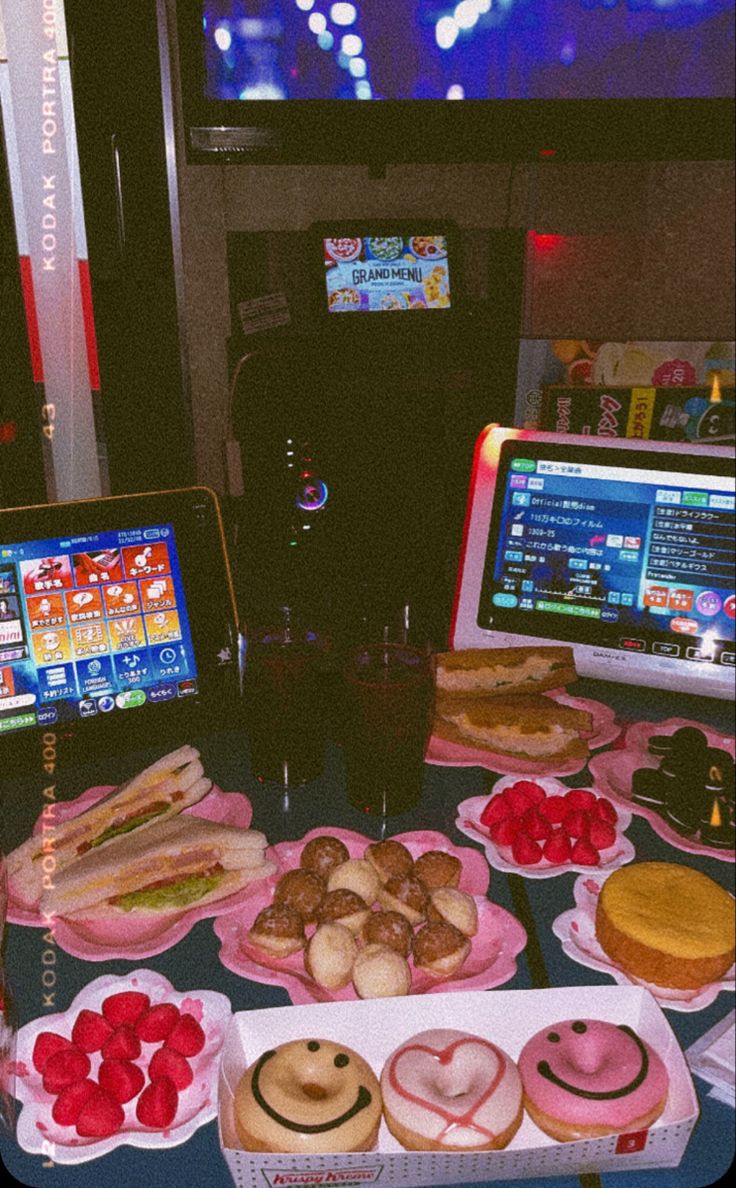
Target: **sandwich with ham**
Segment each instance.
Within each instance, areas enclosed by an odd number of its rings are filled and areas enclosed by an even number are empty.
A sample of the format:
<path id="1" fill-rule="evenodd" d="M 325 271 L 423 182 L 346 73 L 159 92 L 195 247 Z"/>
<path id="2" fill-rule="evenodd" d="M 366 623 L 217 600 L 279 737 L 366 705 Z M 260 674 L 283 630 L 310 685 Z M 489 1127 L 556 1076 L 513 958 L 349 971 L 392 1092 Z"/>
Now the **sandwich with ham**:
<path id="1" fill-rule="evenodd" d="M 179 815 L 152 825 L 143 832 L 120 837 L 106 847 L 90 851 L 63 871 L 43 894 L 40 905 L 43 912 L 65 918 L 83 920 L 118 919 L 126 916 L 151 915 L 164 916 L 176 914 L 224 899 L 256 879 L 265 878 L 277 868 L 265 856 L 266 838 L 262 832 L 231 826 L 192 815 Z"/>
<path id="2" fill-rule="evenodd" d="M 8 878 L 13 898 L 27 906 L 37 906 L 51 872 L 56 876 L 90 852 L 105 849 L 117 839 L 127 835 L 137 837 L 158 822 L 179 814 L 186 808 L 200 801 L 210 790 L 212 783 L 205 775 L 198 751 L 190 746 L 182 746 L 159 760 L 76 816 L 63 821 L 56 821 L 52 815 L 45 819 L 45 831 L 33 836 L 8 855 Z"/>
<path id="3" fill-rule="evenodd" d="M 577 678 L 572 648 L 564 646 L 541 646 L 535 647 L 471 648 L 435 654 L 435 678 L 437 691 L 444 697 L 465 698 L 469 696 L 499 697 L 514 694 L 537 693 L 567 685 Z"/>
<path id="4" fill-rule="evenodd" d="M 591 735 L 593 727 L 591 715 L 587 712 L 558 702 L 552 698 L 541 695 L 520 695 L 504 697 L 437 697 L 433 731 L 435 735 L 462 746 L 485 749 L 495 753 L 535 761 L 583 759 L 590 753 L 585 738 Z"/>

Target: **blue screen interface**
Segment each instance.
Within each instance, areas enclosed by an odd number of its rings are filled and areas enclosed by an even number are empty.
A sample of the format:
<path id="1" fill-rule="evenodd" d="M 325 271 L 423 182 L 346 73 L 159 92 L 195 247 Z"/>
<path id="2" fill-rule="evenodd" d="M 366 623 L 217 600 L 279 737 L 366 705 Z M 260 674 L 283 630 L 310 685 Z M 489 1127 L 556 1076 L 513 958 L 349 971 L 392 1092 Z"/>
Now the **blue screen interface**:
<path id="1" fill-rule="evenodd" d="M 191 695 L 197 691 L 197 669 L 179 560 L 172 525 L 159 525 L 0 546 L 0 733 L 113 713 Z"/>
<path id="2" fill-rule="evenodd" d="M 487 557 L 479 625 L 520 634 L 570 640 L 700 662 L 733 665 L 736 606 L 734 591 L 734 485 L 727 477 L 710 476 L 518 455 L 508 458 L 498 474 L 503 504 Z"/>

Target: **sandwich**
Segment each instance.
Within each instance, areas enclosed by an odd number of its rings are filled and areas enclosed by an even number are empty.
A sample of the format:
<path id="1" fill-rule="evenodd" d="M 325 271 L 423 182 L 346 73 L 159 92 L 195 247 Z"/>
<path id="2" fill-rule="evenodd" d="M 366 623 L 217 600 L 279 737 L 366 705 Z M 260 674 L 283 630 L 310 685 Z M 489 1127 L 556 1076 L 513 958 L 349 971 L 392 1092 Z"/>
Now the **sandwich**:
<path id="1" fill-rule="evenodd" d="M 535 695 L 499 697 L 441 697 L 437 699 L 434 735 L 464 746 L 486 749 L 498 754 L 539 761 L 553 758 L 557 760 L 584 759 L 589 754 L 585 736 L 592 734 L 592 719 L 589 713 L 559 703 L 551 698 Z"/>
<path id="2" fill-rule="evenodd" d="M 38 905 L 45 884 L 90 851 L 106 847 L 121 836 L 146 830 L 154 822 L 171 817 L 201 800 L 210 790 L 212 783 L 204 774 L 198 751 L 190 746 L 183 746 L 159 760 L 76 816 L 63 821 L 56 821 L 52 815 L 44 820 L 45 830 L 31 837 L 8 855 L 8 875 L 14 898 L 26 905 Z"/>
<path id="3" fill-rule="evenodd" d="M 481 694 L 486 697 L 525 693 L 536 693 L 566 685 L 577 678 L 572 648 L 564 646 L 541 646 L 536 647 L 476 648 L 439 653 L 435 656 L 435 677 L 437 690 L 448 696 L 466 697 L 470 695 Z"/>
<path id="4" fill-rule="evenodd" d="M 192 815 L 180 815 L 154 824 L 141 833 L 119 837 L 107 846 L 89 852 L 65 869 L 41 897 L 41 910 L 47 914 L 72 919 L 111 919 L 137 915 L 171 915 L 223 899 L 244 887 L 253 880 L 268 877 L 277 867 L 265 858 L 266 837 L 262 832 L 231 826 Z"/>

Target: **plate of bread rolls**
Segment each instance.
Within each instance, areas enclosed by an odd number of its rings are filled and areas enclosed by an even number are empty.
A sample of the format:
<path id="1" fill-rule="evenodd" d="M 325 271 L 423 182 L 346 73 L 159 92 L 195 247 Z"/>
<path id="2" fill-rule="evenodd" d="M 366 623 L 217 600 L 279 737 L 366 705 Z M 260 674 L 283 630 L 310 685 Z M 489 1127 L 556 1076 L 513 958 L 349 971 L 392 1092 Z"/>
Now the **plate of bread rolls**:
<path id="1" fill-rule="evenodd" d="M 526 944 L 526 933 L 517 919 L 487 897 L 490 873 L 485 857 L 475 849 L 455 845 L 441 833 L 422 830 L 375 842 L 350 830 L 315 828 L 299 840 L 280 843 L 267 851 L 278 871 L 262 883 L 245 911 L 215 921 L 215 931 L 221 942 L 220 959 L 227 968 L 251 980 L 285 987 L 295 1004 L 393 996 L 451 990 L 487 989 L 507 982 L 516 972 L 516 958 Z"/>

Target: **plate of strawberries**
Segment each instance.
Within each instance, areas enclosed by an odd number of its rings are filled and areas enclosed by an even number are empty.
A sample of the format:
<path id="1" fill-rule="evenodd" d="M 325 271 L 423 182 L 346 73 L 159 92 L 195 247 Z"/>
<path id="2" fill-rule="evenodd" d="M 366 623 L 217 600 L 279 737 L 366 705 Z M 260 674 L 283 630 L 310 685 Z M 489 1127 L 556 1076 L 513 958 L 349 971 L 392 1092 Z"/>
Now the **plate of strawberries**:
<path id="1" fill-rule="evenodd" d="M 85 986 L 65 1012 L 43 1016 L 23 1026 L 18 1032 L 15 1067 L 15 1094 L 22 1106 L 17 1125 L 18 1144 L 29 1154 L 52 1154 L 56 1164 L 76 1164 L 104 1155 L 123 1144 L 151 1148 L 175 1146 L 187 1140 L 201 1126 L 217 1116 L 217 1071 L 225 1032 L 232 1013 L 228 997 L 205 989 L 178 993 L 167 979 L 151 970 L 140 969 L 124 976 L 105 975 Z"/>
<path id="2" fill-rule="evenodd" d="M 584 873 L 594 868 L 609 871 L 630 862 L 636 850 L 624 833 L 633 818 L 629 809 L 613 803 L 594 788 L 570 788 L 550 776 L 531 780 L 508 776 L 497 781 L 490 796 L 476 796 L 460 803 L 455 824 L 459 831 L 484 845 L 489 865 L 507 873 L 521 873 L 530 878 L 552 877 L 570 872 Z"/>

